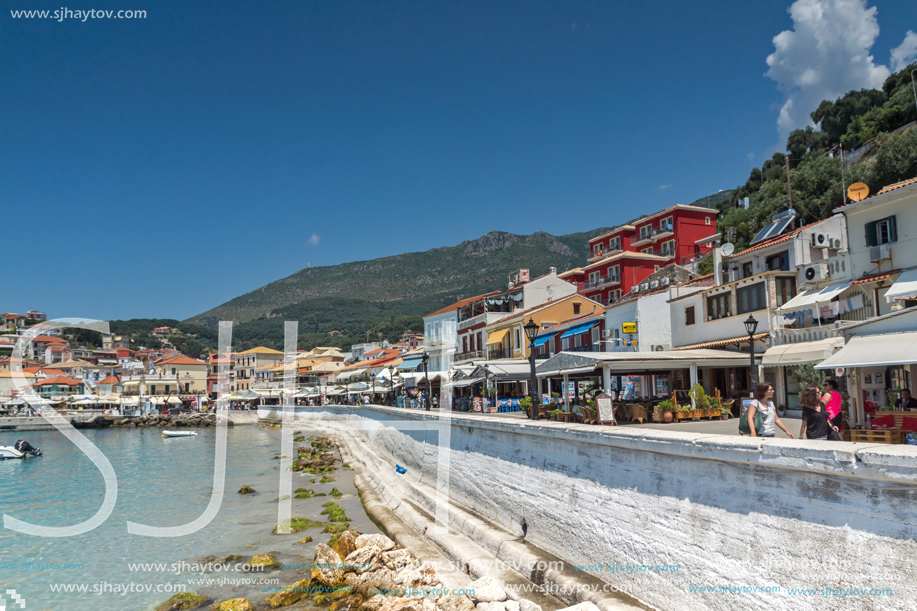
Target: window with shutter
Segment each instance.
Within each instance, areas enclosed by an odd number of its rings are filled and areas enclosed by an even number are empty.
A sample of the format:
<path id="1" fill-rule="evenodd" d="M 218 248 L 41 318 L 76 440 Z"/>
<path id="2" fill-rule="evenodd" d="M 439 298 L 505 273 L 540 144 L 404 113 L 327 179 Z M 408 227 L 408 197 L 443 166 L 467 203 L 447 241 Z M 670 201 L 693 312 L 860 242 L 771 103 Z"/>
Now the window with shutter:
<path id="1" fill-rule="evenodd" d="M 870 247 L 878 245 L 877 228 L 877 222 L 870 222 L 865 225 L 866 237 L 866 245 Z"/>

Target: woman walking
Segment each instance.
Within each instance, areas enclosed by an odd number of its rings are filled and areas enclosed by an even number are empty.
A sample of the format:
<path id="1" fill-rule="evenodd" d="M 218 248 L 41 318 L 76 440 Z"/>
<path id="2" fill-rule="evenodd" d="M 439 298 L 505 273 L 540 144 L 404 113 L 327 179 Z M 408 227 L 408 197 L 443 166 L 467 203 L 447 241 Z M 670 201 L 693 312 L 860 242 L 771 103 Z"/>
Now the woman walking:
<path id="1" fill-rule="evenodd" d="M 747 419 L 751 437 L 774 437 L 777 426 L 791 439 L 796 439 L 788 430 L 777 415 L 776 408 L 772 400 L 774 393 L 772 385 L 765 383 L 759 383 L 756 387 L 754 395 L 754 400 L 749 407 L 747 414 Z M 765 417 L 760 429 L 756 430 L 754 426 L 754 416 L 759 409 Z"/>
<path id="2" fill-rule="evenodd" d="M 824 392 L 821 397 L 821 402 L 825 405 L 830 424 L 837 429 L 841 428 L 843 419 L 842 400 L 841 394 L 837 390 L 838 386 L 835 380 L 827 380 L 824 384 Z"/>
<path id="3" fill-rule="evenodd" d="M 806 438 L 809 439 L 826 440 L 828 435 L 829 426 L 837 430 L 833 425 L 829 425 L 829 415 L 823 404 L 819 398 L 819 389 L 813 385 L 805 389 L 800 397 L 799 405 L 802 409 L 802 423 L 799 435 L 800 439 Z"/>

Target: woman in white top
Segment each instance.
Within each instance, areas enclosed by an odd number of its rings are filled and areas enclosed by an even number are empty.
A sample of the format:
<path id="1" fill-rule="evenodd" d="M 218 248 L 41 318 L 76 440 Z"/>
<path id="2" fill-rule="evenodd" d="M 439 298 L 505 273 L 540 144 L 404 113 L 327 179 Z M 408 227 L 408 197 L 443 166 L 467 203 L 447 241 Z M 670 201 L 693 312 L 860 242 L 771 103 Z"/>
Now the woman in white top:
<path id="1" fill-rule="evenodd" d="M 777 415 L 776 408 L 772 400 L 774 393 L 772 385 L 765 383 L 760 383 L 756 386 L 755 393 L 755 399 L 749 407 L 747 414 L 748 424 L 751 436 L 771 437 L 775 436 L 776 427 L 778 427 L 791 439 L 795 438 L 784 425 Z M 754 416 L 759 408 L 765 415 L 765 419 L 760 429 L 756 431 L 754 427 Z"/>

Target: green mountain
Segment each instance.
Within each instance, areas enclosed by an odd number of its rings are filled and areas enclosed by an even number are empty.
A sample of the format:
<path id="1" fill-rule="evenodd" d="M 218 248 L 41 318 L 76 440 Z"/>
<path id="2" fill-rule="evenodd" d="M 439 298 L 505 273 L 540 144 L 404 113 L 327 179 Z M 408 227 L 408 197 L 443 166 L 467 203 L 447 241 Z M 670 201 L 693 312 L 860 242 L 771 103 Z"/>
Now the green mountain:
<path id="1" fill-rule="evenodd" d="M 552 265 L 560 272 L 586 264 L 588 239 L 609 229 L 601 228 L 592 231 L 556 236 L 541 232 L 529 236 L 495 231 L 476 239 L 453 246 L 365 261 L 303 269 L 286 278 L 271 283 L 192 318 L 184 322 L 213 328 L 219 320 L 235 320 L 233 337 L 244 345 L 249 342 L 276 345 L 282 341 L 284 320 L 299 320 L 301 340 L 308 345 L 339 345 L 382 338 L 395 339 L 407 329 L 422 330 L 422 316 L 457 300 L 506 286 L 510 274 L 521 268 L 528 268 L 533 277 L 546 273 Z"/>

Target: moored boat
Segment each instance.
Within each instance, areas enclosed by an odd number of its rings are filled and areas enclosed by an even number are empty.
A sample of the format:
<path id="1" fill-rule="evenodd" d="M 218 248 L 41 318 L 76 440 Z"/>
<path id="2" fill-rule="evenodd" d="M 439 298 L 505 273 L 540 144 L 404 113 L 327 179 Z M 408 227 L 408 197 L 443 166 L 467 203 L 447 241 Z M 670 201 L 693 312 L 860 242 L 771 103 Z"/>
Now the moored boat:
<path id="1" fill-rule="evenodd" d="M 190 437 L 197 436 L 197 432 L 191 431 L 174 431 L 162 430 L 162 438 L 171 437 Z"/>
<path id="2" fill-rule="evenodd" d="M 39 448 L 35 448 L 26 441 L 22 440 L 17 440 L 14 446 L 0 446 L 0 459 L 19 458 L 23 458 L 31 456 L 37 457 L 42 456 L 42 452 Z"/>

